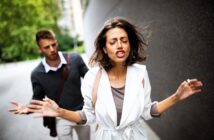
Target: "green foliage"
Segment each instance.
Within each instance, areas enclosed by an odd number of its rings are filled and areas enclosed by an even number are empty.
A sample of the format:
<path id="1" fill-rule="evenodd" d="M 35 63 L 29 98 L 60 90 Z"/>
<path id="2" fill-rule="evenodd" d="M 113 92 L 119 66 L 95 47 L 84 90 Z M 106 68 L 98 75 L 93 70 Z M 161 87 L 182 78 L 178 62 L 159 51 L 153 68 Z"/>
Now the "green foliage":
<path id="1" fill-rule="evenodd" d="M 76 52 L 80 54 L 85 53 L 85 49 L 83 45 L 81 46 L 77 46 L 75 49 Z"/>
<path id="2" fill-rule="evenodd" d="M 39 56 L 38 51 L 37 53 L 37 48 L 34 37 L 37 30 L 41 28 L 50 28 L 54 30 L 58 30 L 57 25 L 57 19 L 60 13 L 59 12 L 56 0 L 27 0 L 23 1 L 19 0 L 1 0 L 0 5 L 0 20 L 1 18 L 0 27 L 0 62 L 21 61 L 19 60 L 31 59 Z"/>
<path id="3" fill-rule="evenodd" d="M 64 51 L 74 51 L 80 53 L 80 54 L 85 52 L 83 41 L 81 41 L 77 39 L 72 37 L 67 34 L 63 33 L 65 34 L 60 33 L 57 35 L 57 39 L 59 44 L 59 50 Z"/>
<path id="4" fill-rule="evenodd" d="M 59 45 L 59 50 L 64 51 L 71 50 L 74 46 L 74 39 L 68 35 L 66 34 L 60 34 L 58 35 L 57 36 L 57 37 Z"/>

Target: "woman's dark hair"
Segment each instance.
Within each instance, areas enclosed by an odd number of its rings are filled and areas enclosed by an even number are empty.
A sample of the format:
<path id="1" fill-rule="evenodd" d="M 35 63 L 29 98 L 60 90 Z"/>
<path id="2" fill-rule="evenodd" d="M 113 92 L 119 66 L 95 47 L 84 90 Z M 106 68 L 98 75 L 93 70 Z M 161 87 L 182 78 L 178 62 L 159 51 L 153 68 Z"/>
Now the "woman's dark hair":
<path id="1" fill-rule="evenodd" d="M 50 30 L 46 29 L 41 29 L 43 30 L 39 30 L 36 34 L 36 42 L 39 47 L 39 41 L 42 39 L 50 39 L 55 40 L 56 39 L 55 36 L 54 32 Z"/>
<path id="2" fill-rule="evenodd" d="M 131 65 L 136 62 L 145 60 L 146 58 L 144 55 L 144 50 L 147 45 L 145 42 L 143 35 L 136 29 L 136 26 L 130 23 L 125 19 L 118 17 L 114 17 L 116 18 L 112 18 L 106 21 L 103 28 L 102 29 L 99 33 L 96 39 L 94 44 L 95 46 L 95 51 L 90 59 L 89 63 L 92 67 L 97 61 L 105 70 L 108 70 L 112 68 L 113 66 L 110 61 L 107 54 L 105 54 L 103 49 L 106 45 L 106 34 L 109 30 L 117 27 L 125 30 L 127 33 L 130 44 L 130 53 L 126 61 L 126 66 Z"/>

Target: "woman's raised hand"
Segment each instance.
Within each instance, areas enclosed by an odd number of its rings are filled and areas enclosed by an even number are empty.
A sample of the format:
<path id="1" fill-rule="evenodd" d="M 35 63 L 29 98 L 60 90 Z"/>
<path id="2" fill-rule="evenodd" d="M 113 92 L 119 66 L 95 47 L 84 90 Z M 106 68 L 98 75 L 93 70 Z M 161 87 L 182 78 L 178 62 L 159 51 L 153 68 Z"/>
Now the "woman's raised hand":
<path id="1" fill-rule="evenodd" d="M 56 102 L 48 98 L 44 98 L 46 99 L 43 99 L 43 101 L 37 100 L 32 100 L 30 105 L 27 106 L 29 110 L 30 111 L 36 113 L 38 113 L 41 114 L 35 117 L 42 117 L 46 116 L 53 117 L 57 117 L 59 115 L 58 112 L 59 106 L 55 103 Z"/>
<path id="2" fill-rule="evenodd" d="M 176 95 L 178 99 L 179 100 L 183 100 L 194 94 L 201 92 L 201 88 L 203 85 L 204 84 L 200 81 L 196 79 L 187 79 L 186 81 L 182 82 L 180 86 L 178 88 L 175 94 L 176 94 Z"/>

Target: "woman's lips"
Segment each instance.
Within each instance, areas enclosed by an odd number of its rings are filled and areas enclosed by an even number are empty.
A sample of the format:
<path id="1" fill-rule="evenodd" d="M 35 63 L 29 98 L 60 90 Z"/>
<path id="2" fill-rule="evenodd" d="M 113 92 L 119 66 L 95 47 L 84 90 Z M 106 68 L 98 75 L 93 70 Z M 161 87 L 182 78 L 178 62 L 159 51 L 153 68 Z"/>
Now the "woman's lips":
<path id="1" fill-rule="evenodd" d="M 125 51 L 124 51 L 120 50 L 122 51 L 117 51 L 116 54 L 117 57 L 121 58 L 125 56 Z"/>

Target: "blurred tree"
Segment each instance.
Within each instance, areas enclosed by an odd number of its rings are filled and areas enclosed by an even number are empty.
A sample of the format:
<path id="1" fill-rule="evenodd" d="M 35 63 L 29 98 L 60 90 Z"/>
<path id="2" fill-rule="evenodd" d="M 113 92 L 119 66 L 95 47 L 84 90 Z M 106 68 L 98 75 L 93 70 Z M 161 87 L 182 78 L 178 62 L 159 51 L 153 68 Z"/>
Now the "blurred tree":
<path id="1" fill-rule="evenodd" d="M 82 54 L 80 53 L 85 53 L 84 42 L 80 40 L 77 39 L 79 38 L 75 38 L 69 35 L 61 30 L 61 31 L 58 35 L 57 33 L 57 38 L 59 45 L 59 50 L 62 51 L 68 51 L 73 52 L 73 51 Z"/>
<path id="2" fill-rule="evenodd" d="M 59 50 L 63 51 L 72 50 L 74 47 L 74 38 L 73 38 L 67 34 L 59 33 L 57 36 L 58 41 L 59 45 Z"/>
<path id="3" fill-rule="evenodd" d="M 19 0 L 1 0 L 0 5 L 0 20 L 1 18 L 0 25 L 0 62 L 5 62 L 18 61 L 27 59 L 31 59 L 39 56 L 37 50 L 34 37 L 37 30 L 41 28 L 50 28 L 56 31 L 60 31 L 57 27 L 57 19 L 60 14 L 57 2 L 57 0 L 48 0 L 50 1 L 42 0 L 27 0 L 23 1 Z"/>

